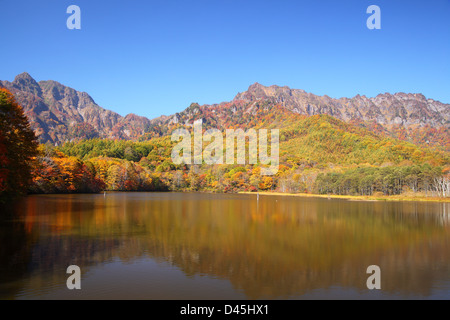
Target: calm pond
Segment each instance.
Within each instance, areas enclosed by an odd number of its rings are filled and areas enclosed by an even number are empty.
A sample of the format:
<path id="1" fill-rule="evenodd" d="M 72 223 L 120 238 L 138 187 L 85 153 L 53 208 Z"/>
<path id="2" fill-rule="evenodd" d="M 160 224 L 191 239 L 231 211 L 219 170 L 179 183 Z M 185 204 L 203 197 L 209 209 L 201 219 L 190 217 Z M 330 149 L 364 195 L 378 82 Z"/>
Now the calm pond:
<path id="1" fill-rule="evenodd" d="M 108 193 L 91 195 L 47 195 L 29 196 L 18 204 L 14 215 L 2 211 L 0 223 L 0 299 L 450 299 L 450 203 L 349 201 L 336 199 L 277 196 L 236 194 L 162 193 Z M 81 290 L 69 290 L 66 286 L 68 265 L 78 265 L 81 269 Z M 369 290 L 365 284 L 369 276 L 366 272 L 369 265 L 378 265 L 381 270 L 381 290 Z"/>

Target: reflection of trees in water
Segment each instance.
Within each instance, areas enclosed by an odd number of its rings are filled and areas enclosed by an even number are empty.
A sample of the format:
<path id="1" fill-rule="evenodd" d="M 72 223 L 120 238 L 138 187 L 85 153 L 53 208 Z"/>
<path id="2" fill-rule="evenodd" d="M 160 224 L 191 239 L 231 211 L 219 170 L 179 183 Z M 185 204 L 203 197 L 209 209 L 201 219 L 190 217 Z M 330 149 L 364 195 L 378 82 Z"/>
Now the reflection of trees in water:
<path id="1" fill-rule="evenodd" d="M 25 282 L 34 288 L 44 288 L 51 283 L 64 283 L 67 278 L 66 269 L 70 264 L 76 264 L 89 266 L 104 262 L 111 258 L 115 247 L 121 242 L 117 239 L 92 239 L 79 236 L 63 235 L 59 232 L 71 227 L 74 220 L 79 220 L 79 215 L 83 210 L 78 205 L 73 206 L 69 203 L 62 202 L 55 206 L 48 207 L 36 198 L 30 197 L 26 202 L 16 203 L 6 208 L 2 207 L 2 218 L 0 222 L 0 299 L 11 299 L 20 292 Z M 55 215 L 50 214 L 56 211 Z M 88 208 L 92 204 L 87 204 Z"/>
<path id="2" fill-rule="evenodd" d="M 90 267 L 117 258 L 127 262 L 146 256 L 164 260 L 180 268 L 188 276 L 201 274 L 230 280 L 235 288 L 243 292 L 250 298 L 286 298 L 306 293 L 311 290 L 336 286 L 351 287 L 366 291 L 366 267 L 374 263 L 382 267 L 382 291 L 428 296 L 435 282 L 448 278 L 450 257 L 449 224 L 439 222 L 442 204 L 419 203 L 356 202 L 320 199 L 302 199 L 291 197 L 260 197 L 258 205 L 252 196 L 188 194 L 149 195 L 145 194 L 111 194 L 104 198 L 100 196 L 81 196 L 48 198 L 36 197 L 29 201 L 24 209 L 22 228 L 27 244 L 9 251 L 24 250 L 22 269 L 31 274 L 36 286 L 44 286 L 47 281 L 66 281 L 65 269 L 70 264 L 78 264 L 84 272 Z"/>
<path id="3" fill-rule="evenodd" d="M 450 248 L 449 237 L 445 229 L 436 225 L 437 216 L 420 214 L 416 207 L 395 203 L 368 203 L 341 201 L 335 203 L 327 201 L 312 201 L 304 203 L 290 201 L 282 202 L 269 200 L 258 206 L 259 211 L 251 207 L 247 210 L 225 206 L 212 216 L 202 215 L 202 208 L 185 208 L 184 219 L 165 221 L 165 215 L 155 216 L 161 229 L 152 232 L 161 235 L 152 255 L 167 257 L 187 274 L 207 274 L 231 280 L 236 289 L 243 290 L 249 298 L 285 298 L 305 293 L 313 289 L 341 286 L 366 290 L 366 267 L 377 263 L 382 269 L 382 287 L 384 291 L 395 293 L 429 295 L 433 284 L 449 275 Z M 421 209 L 432 209 L 427 206 Z"/>
<path id="4" fill-rule="evenodd" d="M 15 204 L 9 203 L 0 206 L 0 210 L 1 214 L 0 219 L 0 299 L 9 299 L 13 297 L 14 293 L 18 291 L 17 280 L 21 279 L 26 276 L 28 270 L 27 266 L 31 252 L 28 243 L 32 240 L 25 231 L 24 223 L 15 219 L 14 215 L 16 202 Z"/>

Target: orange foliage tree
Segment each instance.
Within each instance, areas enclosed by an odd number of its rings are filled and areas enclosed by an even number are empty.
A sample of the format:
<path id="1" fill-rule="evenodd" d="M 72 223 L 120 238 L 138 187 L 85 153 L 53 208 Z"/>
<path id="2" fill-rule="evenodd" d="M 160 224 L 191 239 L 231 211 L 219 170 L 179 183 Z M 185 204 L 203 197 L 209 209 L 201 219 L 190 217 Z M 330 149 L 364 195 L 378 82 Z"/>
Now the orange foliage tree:
<path id="1" fill-rule="evenodd" d="M 32 163 L 37 154 L 37 140 L 35 135 L 30 126 L 22 108 L 17 104 L 11 92 L 4 88 L 0 88 L 0 202 L 5 202 L 10 199 L 14 198 L 25 193 L 31 181 L 31 175 Z"/>

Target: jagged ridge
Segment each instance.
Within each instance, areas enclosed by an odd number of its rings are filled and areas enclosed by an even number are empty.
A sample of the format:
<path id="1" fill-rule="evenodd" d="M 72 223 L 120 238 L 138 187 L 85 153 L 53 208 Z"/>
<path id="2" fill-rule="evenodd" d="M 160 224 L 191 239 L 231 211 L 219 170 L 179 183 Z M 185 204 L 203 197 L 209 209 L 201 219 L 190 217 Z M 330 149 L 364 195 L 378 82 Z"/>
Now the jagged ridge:
<path id="1" fill-rule="evenodd" d="M 395 137 L 423 144 L 429 143 L 440 146 L 444 149 L 450 150 L 449 125 L 450 105 L 432 99 L 428 99 L 421 94 L 401 93 L 391 94 L 387 93 L 371 98 L 358 95 L 352 98 L 342 98 L 336 99 L 326 96 L 320 96 L 297 89 L 273 85 L 268 87 L 255 83 L 242 93 L 238 93 L 232 101 L 211 105 L 203 105 L 193 104 L 182 112 L 169 116 L 162 116 L 153 120 L 133 114 L 123 117 L 115 112 L 102 108 L 86 93 L 77 91 L 52 80 L 36 82 L 28 73 L 23 73 L 15 77 L 14 82 L 0 81 L 0 85 L 12 91 L 18 101 L 22 106 L 41 142 L 61 143 L 69 140 L 95 137 L 130 140 L 167 134 L 170 128 L 177 125 L 190 125 L 195 119 L 203 118 L 207 126 L 224 129 L 228 126 L 249 127 L 261 126 L 261 113 L 284 113 L 287 118 L 292 113 L 309 116 L 320 114 L 326 114 L 342 120 L 361 124 L 379 132 L 384 130 Z M 283 126 L 283 121 L 279 121 L 278 125 Z"/>

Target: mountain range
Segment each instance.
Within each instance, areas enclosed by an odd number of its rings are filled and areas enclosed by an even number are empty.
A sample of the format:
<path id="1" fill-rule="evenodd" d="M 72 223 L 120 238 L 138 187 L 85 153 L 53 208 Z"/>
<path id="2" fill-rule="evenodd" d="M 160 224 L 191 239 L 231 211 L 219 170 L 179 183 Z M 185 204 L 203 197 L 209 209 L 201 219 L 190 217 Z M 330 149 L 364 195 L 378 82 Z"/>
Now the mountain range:
<path id="1" fill-rule="evenodd" d="M 41 143 L 59 144 L 72 140 L 98 137 L 102 138 L 132 140 L 143 139 L 164 135 L 175 125 L 191 125 L 194 119 L 203 118 L 208 126 L 223 129 L 231 126 L 247 128 L 258 125 L 256 115 L 264 110 L 282 112 L 288 117 L 292 114 L 308 116 L 326 114 L 343 121 L 368 128 L 404 140 L 409 140 L 417 144 L 433 145 L 448 151 L 450 147 L 449 135 L 450 127 L 450 105 L 428 98 L 418 93 L 384 93 L 371 98 L 358 95 L 352 98 L 332 98 L 326 95 L 320 96 L 297 89 L 292 89 L 286 86 L 264 86 L 258 83 L 251 85 L 247 91 L 237 94 L 232 101 L 209 105 L 192 104 L 183 111 L 172 115 L 151 119 L 133 114 L 129 114 L 124 117 L 115 112 L 100 107 L 88 93 L 78 91 L 52 80 L 37 82 L 26 72 L 16 76 L 13 82 L 0 81 L 0 87 L 4 87 L 11 91 L 28 116 L 32 127 Z"/>

